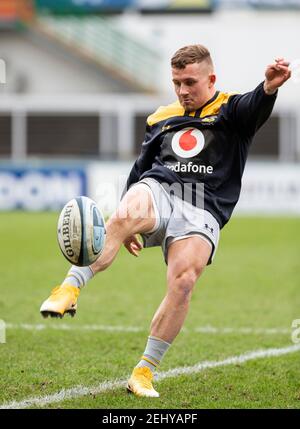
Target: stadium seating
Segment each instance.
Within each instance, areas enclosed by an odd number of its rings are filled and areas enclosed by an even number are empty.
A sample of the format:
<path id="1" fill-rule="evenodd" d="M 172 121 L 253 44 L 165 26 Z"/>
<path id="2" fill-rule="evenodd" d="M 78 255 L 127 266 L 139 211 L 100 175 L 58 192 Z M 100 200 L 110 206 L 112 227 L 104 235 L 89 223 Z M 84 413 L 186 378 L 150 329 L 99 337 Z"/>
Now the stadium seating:
<path id="1" fill-rule="evenodd" d="M 19 24 L 17 23 L 27 22 L 32 19 L 33 15 L 33 4 L 31 0 L 1 0 L 0 5 L 0 25 L 13 24 Z"/>
<path id="2" fill-rule="evenodd" d="M 155 92 L 153 85 L 153 81 L 158 74 L 160 59 L 159 54 L 145 43 L 135 39 L 124 31 L 120 30 L 109 18 L 105 18 L 98 16 L 57 16 L 41 15 L 36 19 L 35 27 L 52 39 L 53 38 L 68 47 L 84 58 L 87 58 L 109 71 L 111 75 L 126 82 L 131 85 L 134 90 L 138 91 Z"/>

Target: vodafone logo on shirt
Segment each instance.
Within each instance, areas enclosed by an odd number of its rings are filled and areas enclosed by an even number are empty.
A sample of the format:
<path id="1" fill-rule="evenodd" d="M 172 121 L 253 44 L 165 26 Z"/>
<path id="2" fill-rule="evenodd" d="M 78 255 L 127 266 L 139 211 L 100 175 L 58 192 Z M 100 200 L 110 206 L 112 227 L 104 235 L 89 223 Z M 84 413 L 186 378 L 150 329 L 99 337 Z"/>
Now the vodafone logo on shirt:
<path id="1" fill-rule="evenodd" d="M 194 128 L 186 128 L 181 130 L 174 135 L 172 139 L 172 143 L 171 143 L 173 151 L 179 156 L 183 158 L 190 158 L 195 156 L 200 153 L 204 146 L 205 141 L 203 133 L 199 130 Z"/>

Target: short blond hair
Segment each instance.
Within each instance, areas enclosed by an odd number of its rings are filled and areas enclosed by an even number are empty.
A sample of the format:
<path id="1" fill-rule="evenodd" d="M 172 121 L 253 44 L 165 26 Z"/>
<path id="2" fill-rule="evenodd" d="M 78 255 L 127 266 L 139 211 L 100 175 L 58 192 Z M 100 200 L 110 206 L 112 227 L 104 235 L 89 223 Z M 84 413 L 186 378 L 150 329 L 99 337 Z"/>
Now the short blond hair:
<path id="1" fill-rule="evenodd" d="M 204 46 L 200 44 L 190 45 L 183 47 L 176 51 L 171 60 L 171 64 L 172 68 L 183 69 L 189 64 L 198 63 L 205 61 L 213 68 L 213 63 L 210 54 L 209 50 Z"/>

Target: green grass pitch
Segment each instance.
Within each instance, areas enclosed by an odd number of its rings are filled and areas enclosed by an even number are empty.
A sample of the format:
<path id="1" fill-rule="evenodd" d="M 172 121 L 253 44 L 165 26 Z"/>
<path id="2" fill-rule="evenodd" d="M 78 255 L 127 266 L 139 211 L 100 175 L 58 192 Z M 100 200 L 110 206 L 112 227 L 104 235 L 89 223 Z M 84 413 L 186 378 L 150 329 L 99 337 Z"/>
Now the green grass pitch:
<path id="1" fill-rule="evenodd" d="M 107 381 L 126 378 L 143 351 L 151 319 L 164 295 L 166 270 L 160 248 L 143 250 L 139 258 L 135 258 L 123 248 L 112 267 L 97 276 L 81 293 L 77 314 L 74 319 L 67 317 L 61 320 L 42 319 L 38 311 L 42 301 L 48 297 L 50 290 L 62 280 L 69 266 L 61 254 L 56 241 L 57 213 L 14 213 L 0 213 L 0 269 L 1 273 L 0 318 L 8 325 L 5 344 L 0 344 L 0 405 L 35 397 L 41 397 L 78 386 L 93 387 Z M 300 318 L 300 218 L 244 218 L 234 217 L 221 233 L 221 240 L 214 264 L 207 269 L 197 284 L 184 332 L 180 333 L 165 357 L 160 368 L 161 373 L 173 368 L 191 366 L 204 361 L 218 361 L 250 351 L 291 346 L 292 321 Z M 153 399 L 133 397 L 120 388 L 48 404 L 43 408 L 300 408 L 300 351 L 286 355 L 252 360 L 242 364 L 223 366 L 159 381 L 155 385 L 161 396 Z M 81 329 L 86 325 L 130 327 L 140 328 L 135 332 Z M 195 328 L 209 326 L 220 329 L 215 333 L 198 333 Z M 20 324 L 45 325 L 41 330 L 20 329 Z M 70 330 L 52 329 L 66 324 L 74 329 Z M 272 334 L 264 329 L 281 329 Z M 239 328 L 252 328 L 244 334 Z M 231 332 L 224 332 L 221 328 L 232 328 Z"/>

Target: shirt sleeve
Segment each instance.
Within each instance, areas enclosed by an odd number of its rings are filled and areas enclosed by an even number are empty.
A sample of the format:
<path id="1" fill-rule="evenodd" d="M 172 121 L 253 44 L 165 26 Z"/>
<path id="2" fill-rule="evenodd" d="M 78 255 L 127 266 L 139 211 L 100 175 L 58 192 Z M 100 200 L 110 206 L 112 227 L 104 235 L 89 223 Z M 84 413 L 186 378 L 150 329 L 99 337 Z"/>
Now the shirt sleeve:
<path id="1" fill-rule="evenodd" d="M 228 102 L 228 110 L 227 112 L 229 121 L 233 127 L 240 133 L 250 137 L 254 135 L 257 131 L 266 121 L 270 116 L 275 103 L 278 91 L 271 95 L 266 94 L 263 87 L 264 83 L 262 81 L 253 91 L 240 95 L 233 95 Z"/>
<path id="2" fill-rule="evenodd" d="M 146 130 L 145 139 L 141 147 L 141 151 L 130 172 L 126 184 L 124 191 L 123 189 L 122 198 L 131 185 L 139 181 L 139 179 L 143 173 L 151 168 L 153 162 L 156 155 L 156 150 L 155 152 L 152 144 L 151 146 L 152 138 L 152 131 L 151 127 L 147 123 Z"/>

